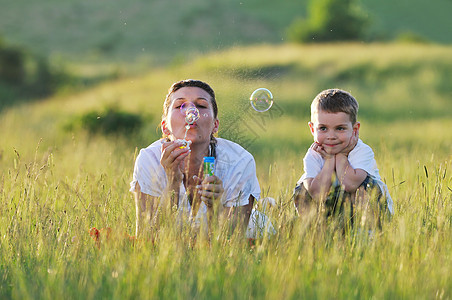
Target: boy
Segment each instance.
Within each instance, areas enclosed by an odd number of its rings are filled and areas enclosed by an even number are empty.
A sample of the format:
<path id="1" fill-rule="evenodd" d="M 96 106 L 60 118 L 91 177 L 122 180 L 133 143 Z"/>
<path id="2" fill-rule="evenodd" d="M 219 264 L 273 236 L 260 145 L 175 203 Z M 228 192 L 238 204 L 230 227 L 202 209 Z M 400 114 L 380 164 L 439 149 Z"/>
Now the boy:
<path id="1" fill-rule="evenodd" d="M 365 204 L 363 199 L 375 195 L 380 205 L 385 204 L 380 201 L 381 197 L 386 198 L 387 207 L 392 215 L 393 211 L 393 204 L 386 185 L 381 180 L 372 149 L 359 139 L 360 123 L 356 121 L 358 109 L 358 103 L 352 95 L 340 89 L 329 89 L 323 91 L 316 96 L 311 105 L 311 120 L 308 124 L 315 141 L 304 156 L 304 173 L 297 183 L 294 195 L 295 204 L 299 214 L 304 214 L 315 202 L 326 212 L 326 216 L 343 212 L 345 202 L 349 199 L 351 203 L 351 214 L 353 214 L 353 206 Z"/>

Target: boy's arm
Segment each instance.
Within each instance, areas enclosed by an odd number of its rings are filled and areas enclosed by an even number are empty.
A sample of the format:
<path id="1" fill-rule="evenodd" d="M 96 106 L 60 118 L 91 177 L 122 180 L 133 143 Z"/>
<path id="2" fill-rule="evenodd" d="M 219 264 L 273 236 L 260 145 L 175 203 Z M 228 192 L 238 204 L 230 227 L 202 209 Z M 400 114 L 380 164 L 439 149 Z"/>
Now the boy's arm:
<path id="1" fill-rule="evenodd" d="M 332 182 L 332 178 L 336 168 L 335 156 L 325 156 L 325 162 L 321 170 L 318 175 L 314 178 L 310 178 L 306 179 L 303 183 L 305 187 L 308 191 L 312 198 L 319 200 L 325 199 L 331 187 Z"/>
<path id="2" fill-rule="evenodd" d="M 350 192 L 351 193 L 355 192 L 365 179 L 368 175 L 367 172 L 361 169 L 354 169 L 350 164 L 348 160 L 348 156 L 344 153 L 340 153 L 336 155 L 336 171 L 339 181 L 344 188 L 346 192 Z"/>
<path id="3" fill-rule="evenodd" d="M 359 135 L 359 131 L 356 129 L 351 137 L 348 146 L 342 151 L 336 155 L 336 159 L 335 164 L 336 172 L 339 181 L 346 191 L 351 193 L 355 192 L 365 179 L 368 175 L 367 172 L 359 168 L 355 169 L 350 165 L 348 158 L 349 153 L 355 148 L 358 142 Z"/>

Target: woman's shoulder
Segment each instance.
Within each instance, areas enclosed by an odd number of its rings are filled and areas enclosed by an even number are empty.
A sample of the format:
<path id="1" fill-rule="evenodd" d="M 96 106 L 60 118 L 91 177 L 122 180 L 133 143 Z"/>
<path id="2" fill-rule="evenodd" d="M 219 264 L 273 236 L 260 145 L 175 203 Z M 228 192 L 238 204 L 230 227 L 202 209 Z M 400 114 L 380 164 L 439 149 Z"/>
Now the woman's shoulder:
<path id="1" fill-rule="evenodd" d="M 240 145 L 232 141 L 221 138 L 217 138 L 217 146 L 216 150 L 217 154 L 217 159 L 228 163 L 232 163 L 245 160 L 254 160 L 254 157 L 245 149 Z"/>
<path id="2" fill-rule="evenodd" d="M 142 148 L 139 153 L 139 156 L 144 156 L 148 157 L 152 156 L 153 157 L 155 156 L 160 158 L 161 152 L 162 139 L 159 139 L 151 144 L 145 148 Z"/>
<path id="3" fill-rule="evenodd" d="M 221 138 L 217 138 L 217 146 L 218 150 L 223 151 L 231 151 L 239 155 L 247 155 L 252 156 L 247 150 L 237 143 L 234 142 L 226 139 Z"/>

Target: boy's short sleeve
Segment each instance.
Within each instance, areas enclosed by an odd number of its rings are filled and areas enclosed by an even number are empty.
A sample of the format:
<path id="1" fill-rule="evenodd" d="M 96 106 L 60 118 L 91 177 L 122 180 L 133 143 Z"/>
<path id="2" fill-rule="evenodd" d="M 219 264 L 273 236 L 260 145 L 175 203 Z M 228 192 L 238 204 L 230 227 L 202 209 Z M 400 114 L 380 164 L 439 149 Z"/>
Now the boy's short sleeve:
<path id="1" fill-rule="evenodd" d="M 378 170 L 377 165 L 372 148 L 360 140 L 359 140 L 357 145 L 350 153 L 348 157 L 350 165 L 355 169 L 361 169 L 367 172 L 372 178 L 372 179 L 376 180 L 381 190 L 385 196 L 387 201 L 389 211 L 392 215 L 394 213 L 393 202 L 386 184 L 382 180 Z"/>
<path id="2" fill-rule="evenodd" d="M 306 178 L 315 178 L 320 172 L 323 166 L 324 162 L 320 154 L 314 151 L 310 148 L 309 149 L 303 160 L 304 166 L 304 170 L 306 174 Z"/>
<path id="3" fill-rule="evenodd" d="M 310 148 L 309 148 L 303 160 L 304 169 L 304 173 L 300 178 L 297 183 L 297 185 L 302 184 L 306 179 L 311 178 L 315 178 L 320 172 L 323 166 L 324 162 L 324 161 L 321 155 Z"/>
<path id="4" fill-rule="evenodd" d="M 374 153 L 372 149 L 367 145 L 360 140 L 359 140 L 357 144 L 353 150 L 349 154 L 348 159 L 351 166 L 355 169 L 361 169 L 367 172 L 367 173 L 375 178 L 380 178 L 378 171 L 377 165 L 374 157 Z"/>

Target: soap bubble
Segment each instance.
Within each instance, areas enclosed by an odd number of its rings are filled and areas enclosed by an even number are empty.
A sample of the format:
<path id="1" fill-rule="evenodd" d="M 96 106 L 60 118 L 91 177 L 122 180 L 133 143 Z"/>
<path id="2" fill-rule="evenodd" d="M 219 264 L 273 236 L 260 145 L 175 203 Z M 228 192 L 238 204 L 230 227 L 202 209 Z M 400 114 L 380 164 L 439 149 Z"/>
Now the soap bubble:
<path id="1" fill-rule="evenodd" d="M 269 110 L 273 104 L 273 96 L 271 92 L 268 89 L 264 88 L 258 88 L 251 94 L 250 99 L 251 106 L 258 112 L 264 112 Z"/>
<path id="2" fill-rule="evenodd" d="M 200 116 L 199 115 L 199 111 L 196 107 L 192 107 L 192 108 L 187 109 L 186 113 L 185 120 L 188 124 L 192 124 L 198 120 Z"/>
<path id="3" fill-rule="evenodd" d="M 185 119 L 186 123 L 191 124 L 192 124 L 198 120 L 200 116 L 199 110 L 193 105 L 195 104 L 187 104 L 187 102 L 180 107 L 181 111 L 185 112 Z"/>

